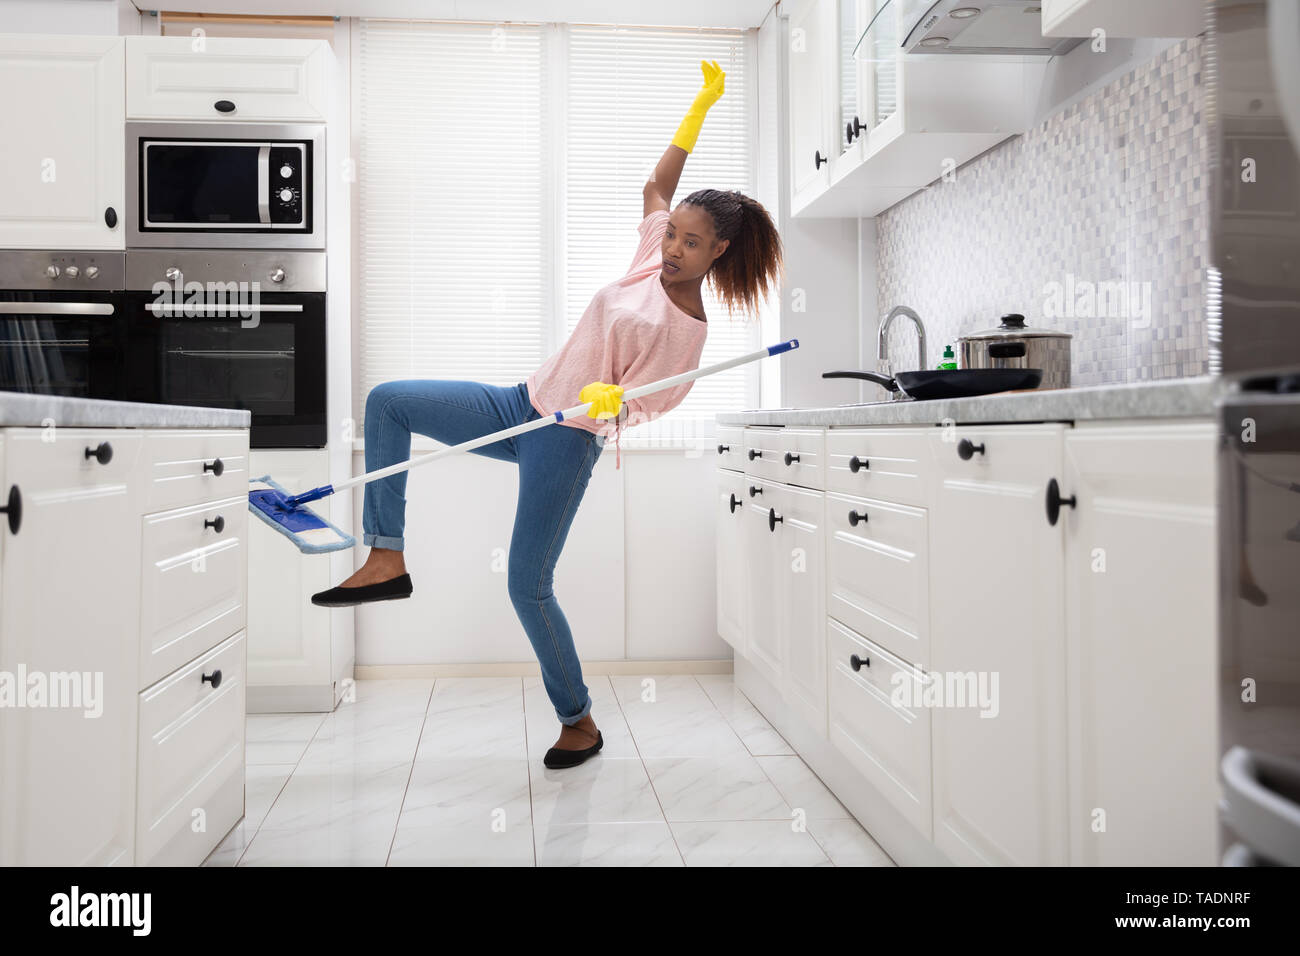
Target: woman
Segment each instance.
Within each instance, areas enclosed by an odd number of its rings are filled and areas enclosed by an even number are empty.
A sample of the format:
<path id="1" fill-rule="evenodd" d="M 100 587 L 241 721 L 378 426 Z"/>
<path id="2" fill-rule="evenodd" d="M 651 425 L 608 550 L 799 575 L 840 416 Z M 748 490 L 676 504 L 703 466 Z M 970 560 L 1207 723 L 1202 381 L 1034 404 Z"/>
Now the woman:
<path id="1" fill-rule="evenodd" d="M 753 310 L 777 278 L 781 263 L 780 238 L 761 204 L 738 193 L 706 189 L 691 194 L 669 215 L 669 203 L 708 108 L 722 95 L 725 75 L 716 62 L 702 64 L 705 83 L 645 187 L 641 239 L 628 274 L 597 292 L 568 341 L 525 381 L 509 388 L 459 380 L 412 380 L 383 383 L 368 394 L 364 429 L 367 472 L 409 459 L 413 431 L 450 446 L 534 419 L 581 402 L 593 402 L 587 415 L 478 447 L 474 453 L 518 463 L 520 482 L 508 567 L 508 593 L 540 663 L 544 685 L 562 726 L 559 738 L 545 756 L 546 767 L 576 766 L 601 749 L 604 741 L 590 714 L 591 705 L 570 628 L 551 588 L 554 568 L 608 432 L 605 420 L 626 408 L 639 419 L 666 413 L 683 401 L 693 382 L 622 403 L 623 387 L 645 384 L 698 368 L 707 330 L 700 287 L 707 276 L 726 307 Z M 364 565 L 340 585 L 312 596 L 313 604 L 334 607 L 410 597 L 412 584 L 403 559 L 405 472 L 366 485 L 363 514 L 364 543 L 372 548 Z"/>

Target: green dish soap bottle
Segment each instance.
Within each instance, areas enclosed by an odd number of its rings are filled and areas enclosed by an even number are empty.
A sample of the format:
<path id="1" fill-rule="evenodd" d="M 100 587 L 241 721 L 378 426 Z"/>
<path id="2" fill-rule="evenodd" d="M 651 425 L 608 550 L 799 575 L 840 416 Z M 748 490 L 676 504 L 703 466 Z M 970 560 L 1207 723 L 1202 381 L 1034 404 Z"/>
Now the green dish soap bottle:
<path id="1" fill-rule="evenodd" d="M 951 345 L 947 345 L 942 356 L 942 360 L 937 367 L 938 370 L 957 370 L 957 362 Z"/>

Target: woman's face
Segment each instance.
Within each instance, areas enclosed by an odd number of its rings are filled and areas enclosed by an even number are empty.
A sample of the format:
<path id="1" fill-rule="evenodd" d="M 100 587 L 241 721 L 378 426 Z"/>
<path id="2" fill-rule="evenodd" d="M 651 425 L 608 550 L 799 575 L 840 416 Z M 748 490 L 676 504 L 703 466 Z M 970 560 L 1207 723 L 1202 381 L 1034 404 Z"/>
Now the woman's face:
<path id="1" fill-rule="evenodd" d="M 664 284 L 699 282 L 706 275 L 713 263 L 728 248 L 729 240 L 718 240 L 711 217 L 703 208 L 682 202 L 670 214 L 667 229 L 662 244 L 663 265 L 661 271 Z"/>

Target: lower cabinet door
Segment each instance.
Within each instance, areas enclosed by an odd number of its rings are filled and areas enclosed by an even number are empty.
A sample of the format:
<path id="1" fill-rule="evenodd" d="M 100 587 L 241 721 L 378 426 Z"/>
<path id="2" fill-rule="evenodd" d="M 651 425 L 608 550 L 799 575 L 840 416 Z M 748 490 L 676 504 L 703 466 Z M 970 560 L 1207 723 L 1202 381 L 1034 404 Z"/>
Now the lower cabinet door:
<path id="1" fill-rule="evenodd" d="M 745 592 L 746 554 L 744 544 L 743 524 L 749 515 L 745 507 L 744 494 L 745 476 L 740 472 L 719 468 L 716 472 L 717 502 L 715 543 L 716 577 L 716 610 L 718 635 L 733 647 L 735 653 L 743 657 L 746 653 L 746 597 Z"/>
<path id="2" fill-rule="evenodd" d="M 785 650 L 785 663 L 782 690 L 784 699 L 796 716 L 823 738 L 826 734 L 826 709 L 825 570 L 824 498 L 823 492 L 785 485 L 782 489 L 782 504 L 776 516 L 777 537 L 780 543 L 776 568 L 780 601 L 780 622 Z"/>
<path id="3" fill-rule="evenodd" d="M 246 680 L 246 640 L 241 631 L 139 694 L 137 863 L 148 865 L 198 865 L 243 815 Z"/>
<path id="4" fill-rule="evenodd" d="M 136 784 L 129 755 L 134 751 L 137 701 L 139 510 L 135 477 L 141 442 L 131 431 L 61 428 L 10 428 L 5 435 L 5 473 L 0 498 L 21 500 L 21 521 L 11 530 L 11 513 L 0 517 L 0 534 L 5 538 L 0 566 L 0 671 L 11 676 L 12 700 L 0 691 L 0 865 L 75 866 L 131 865 Z"/>
<path id="5" fill-rule="evenodd" d="M 1066 757 L 1063 584 L 1063 527 L 1047 522 L 1044 496 L 1051 480 L 1061 475 L 1062 425 L 1015 425 L 944 428 L 930 440 L 938 479 L 931 515 L 931 667 L 927 672 L 933 681 L 934 845 L 956 863 L 996 865 L 1060 865 L 1067 862 L 1066 807 Z"/>
<path id="6" fill-rule="evenodd" d="M 781 691 L 786 658 L 780 618 L 783 551 L 781 525 L 773 520 L 784 507 L 779 484 L 745 475 L 746 514 L 743 519 L 742 537 L 748 571 L 746 577 L 746 613 L 748 621 L 747 659 L 776 690 Z"/>
<path id="7" fill-rule="evenodd" d="M 931 836 L 931 715 L 924 705 L 925 675 L 831 617 L 825 620 L 829 663 L 829 740 L 850 762 L 901 814 L 927 838 Z"/>

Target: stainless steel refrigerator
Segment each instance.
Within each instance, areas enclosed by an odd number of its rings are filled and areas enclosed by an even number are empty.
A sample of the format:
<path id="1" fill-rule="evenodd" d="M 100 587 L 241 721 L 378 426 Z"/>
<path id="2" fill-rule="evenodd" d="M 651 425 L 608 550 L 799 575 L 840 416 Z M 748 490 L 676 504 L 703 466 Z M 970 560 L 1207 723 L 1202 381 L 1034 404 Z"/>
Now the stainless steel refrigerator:
<path id="1" fill-rule="evenodd" d="M 1300 865 L 1300 0 L 1209 0 L 1205 64 L 1210 155 L 1211 255 L 1207 317 L 1211 331 L 1212 362 L 1230 382 L 1231 389 L 1219 405 L 1220 676 L 1219 725 L 1221 799 L 1219 837 L 1223 865 Z"/>

